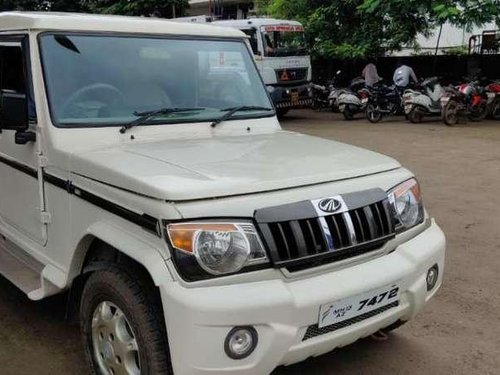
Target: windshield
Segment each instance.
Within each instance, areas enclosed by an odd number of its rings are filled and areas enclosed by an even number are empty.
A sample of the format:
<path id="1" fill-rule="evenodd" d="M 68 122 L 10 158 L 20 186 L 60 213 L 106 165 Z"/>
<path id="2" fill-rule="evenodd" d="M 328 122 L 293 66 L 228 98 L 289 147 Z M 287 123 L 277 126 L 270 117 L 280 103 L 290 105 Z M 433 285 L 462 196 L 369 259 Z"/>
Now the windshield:
<path id="1" fill-rule="evenodd" d="M 262 26 L 261 31 L 263 38 L 264 51 L 266 56 L 290 56 L 307 55 L 308 53 L 306 46 L 306 43 L 304 35 L 304 30 L 302 26 L 284 25 L 278 25 L 276 26 Z"/>
<path id="2" fill-rule="evenodd" d="M 224 114 L 223 109 L 237 106 L 272 107 L 247 47 L 243 41 L 201 40 L 171 39 L 150 37 L 100 36 L 46 34 L 41 37 L 41 48 L 45 78 L 52 117 L 55 124 L 62 127 L 123 125 L 138 118 L 140 113 L 164 108 L 185 107 L 197 108 L 195 111 L 166 112 L 149 120 L 148 124 L 212 121 Z M 247 118 L 272 115 L 273 111 L 254 110 L 236 114 L 234 118 Z"/>

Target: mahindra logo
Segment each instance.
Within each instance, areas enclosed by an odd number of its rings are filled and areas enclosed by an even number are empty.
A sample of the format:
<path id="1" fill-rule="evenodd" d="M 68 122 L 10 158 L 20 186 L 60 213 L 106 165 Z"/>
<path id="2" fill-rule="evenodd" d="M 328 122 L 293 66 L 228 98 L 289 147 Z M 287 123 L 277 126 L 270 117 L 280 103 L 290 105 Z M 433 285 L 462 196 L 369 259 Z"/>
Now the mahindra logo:
<path id="1" fill-rule="evenodd" d="M 342 205 L 342 203 L 338 200 L 334 198 L 328 198 L 321 200 L 318 204 L 319 209 L 324 212 L 329 213 L 333 213 L 340 209 Z"/>

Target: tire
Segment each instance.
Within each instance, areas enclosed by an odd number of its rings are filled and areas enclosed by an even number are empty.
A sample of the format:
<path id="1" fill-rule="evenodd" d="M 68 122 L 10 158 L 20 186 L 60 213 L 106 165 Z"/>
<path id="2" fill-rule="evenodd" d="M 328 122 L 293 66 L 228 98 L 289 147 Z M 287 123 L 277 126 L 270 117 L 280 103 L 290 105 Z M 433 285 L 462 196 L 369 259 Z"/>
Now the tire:
<path id="1" fill-rule="evenodd" d="M 492 106 L 491 115 L 492 119 L 496 120 L 500 120 L 500 99 L 495 99 L 495 100 Z"/>
<path id="2" fill-rule="evenodd" d="M 444 123 L 448 126 L 453 126 L 457 124 L 458 122 L 458 103 L 451 99 L 443 109 L 442 114 L 442 119 Z"/>
<path id="3" fill-rule="evenodd" d="M 410 122 L 416 124 L 421 123 L 424 116 L 424 115 L 417 107 L 413 107 L 409 114 L 408 112 L 407 118 Z"/>
<path id="4" fill-rule="evenodd" d="M 349 109 L 349 105 L 348 107 L 347 105 L 342 113 L 344 117 L 345 120 L 349 121 L 353 120 L 354 116 L 354 113 Z"/>
<path id="5" fill-rule="evenodd" d="M 126 369 L 125 373 L 138 373 L 148 375 L 158 374 L 169 375 L 173 374 L 171 366 L 166 331 L 159 300 L 152 286 L 140 279 L 129 276 L 125 271 L 111 268 L 103 271 L 97 271 L 90 275 L 83 289 L 80 307 L 80 325 L 86 356 L 93 374 L 114 374 Z"/>
<path id="6" fill-rule="evenodd" d="M 369 104 L 367 107 L 366 112 L 366 118 L 372 123 L 377 123 L 381 121 L 382 119 L 382 113 L 378 110 L 377 110 L 373 104 Z"/>
<path id="7" fill-rule="evenodd" d="M 476 122 L 481 121 L 487 116 L 487 112 L 488 112 L 486 103 L 484 103 L 480 105 L 480 108 L 476 109 L 470 116 L 471 121 L 472 121 Z"/>
<path id="8" fill-rule="evenodd" d="M 277 116 L 280 120 L 281 119 L 289 112 L 289 109 L 287 108 L 280 108 L 276 110 Z"/>

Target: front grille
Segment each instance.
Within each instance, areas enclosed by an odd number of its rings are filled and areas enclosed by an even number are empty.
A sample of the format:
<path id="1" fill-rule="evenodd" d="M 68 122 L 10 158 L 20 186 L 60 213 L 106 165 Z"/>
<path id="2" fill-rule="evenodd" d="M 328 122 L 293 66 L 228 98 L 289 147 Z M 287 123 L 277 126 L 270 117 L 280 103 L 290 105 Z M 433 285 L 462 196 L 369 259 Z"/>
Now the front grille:
<path id="1" fill-rule="evenodd" d="M 312 325 L 308 327 L 306 332 L 302 340 L 303 341 L 341 329 L 378 315 L 386 311 L 399 305 L 399 301 L 395 301 L 395 302 L 363 314 L 344 321 L 320 328 L 316 325 Z"/>
<path id="2" fill-rule="evenodd" d="M 307 79 L 308 72 L 308 68 L 296 68 L 292 69 L 284 69 L 276 70 L 277 81 L 281 83 L 301 81 L 303 81 Z"/>
<path id="3" fill-rule="evenodd" d="M 346 202 L 345 209 L 337 213 L 322 215 L 318 214 L 318 210 L 314 208 L 314 202 L 309 201 L 264 209 L 256 212 L 256 219 L 263 238 L 268 248 L 271 261 L 275 267 L 286 267 L 291 272 L 349 258 L 369 252 L 379 248 L 395 235 L 395 231 L 390 208 L 386 194 L 369 192 L 365 197 L 362 193 L 351 194 L 347 197 L 343 196 Z"/>

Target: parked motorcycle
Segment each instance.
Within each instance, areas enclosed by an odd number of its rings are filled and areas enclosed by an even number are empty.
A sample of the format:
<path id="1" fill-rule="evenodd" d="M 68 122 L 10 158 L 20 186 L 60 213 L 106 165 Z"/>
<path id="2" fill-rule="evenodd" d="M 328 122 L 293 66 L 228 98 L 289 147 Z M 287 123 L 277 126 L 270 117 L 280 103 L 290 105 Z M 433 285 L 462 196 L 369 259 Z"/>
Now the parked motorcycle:
<path id="1" fill-rule="evenodd" d="M 486 92 L 488 99 L 488 114 L 491 118 L 496 120 L 500 120 L 500 82 L 494 82 L 489 84 L 486 88 Z"/>
<path id="2" fill-rule="evenodd" d="M 319 110 L 323 109 L 330 108 L 329 96 L 331 92 L 331 85 L 317 85 L 319 84 L 311 84 L 312 96 L 312 108 L 315 110 Z"/>
<path id="3" fill-rule="evenodd" d="M 464 118 L 473 121 L 479 121 L 485 118 L 488 112 L 488 97 L 484 88 L 480 86 L 476 80 L 471 82 L 461 84 L 453 89 L 449 89 L 445 95 L 441 98 L 442 114 L 442 118 L 444 123 L 449 126 L 453 126 L 459 122 L 460 118 Z"/>
<path id="4" fill-rule="evenodd" d="M 404 111 L 411 123 L 420 123 L 425 116 L 436 116 L 441 115 L 441 98 L 446 92 L 439 82 L 438 77 L 431 77 L 422 81 L 420 85 L 420 91 L 411 89 L 405 91 L 403 95 L 403 99 Z"/>
<path id="5" fill-rule="evenodd" d="M 401 93 L 396 86 L 390 86 L 379 84 L 372 87 L 371 94 L 366 107 L 366 118 L 372 123 L 377 123 L 381 121 L 383 117 L 399 114 L 404 112 L 402 104 L 402 97 Z"/>

